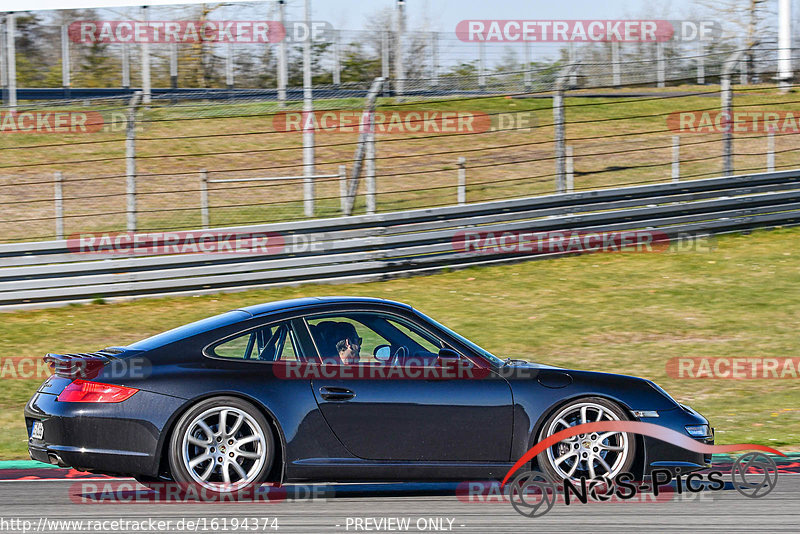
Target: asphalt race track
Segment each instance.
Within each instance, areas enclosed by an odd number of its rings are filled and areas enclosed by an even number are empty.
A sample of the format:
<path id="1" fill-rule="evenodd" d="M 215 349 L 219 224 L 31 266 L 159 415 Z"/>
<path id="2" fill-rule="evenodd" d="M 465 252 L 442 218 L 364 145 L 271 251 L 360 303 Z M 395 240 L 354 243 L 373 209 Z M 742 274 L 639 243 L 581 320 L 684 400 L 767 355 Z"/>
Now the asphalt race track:
<path id="1" fill-rule="evenodd" d="M 773 491 L 763 498 L 747 498 L 733 489 L 703 492 L 685 498 L 675 494 L 664 502 L 590 503 L 566 505 L 558 502 L 544 517 L 526 518 L 517 514 L 508 502 L 465 502 L 440 486 L 414 487 L 377 492 L 363 491 L 363 487 L 343 485 L 316 486 L 339 495 L 320 499 L 280 499 L 273 502 L 221 503 L 195 502 L 166 503 L 132 502 L 131 495 L 149 495 L 131 480 L 111 480 L 115 487 L 139 488 L 127 493 L 121 490 L 115 494 L 103 493 L 102 487 L 110 480 L 21 480 L 0 482 L 0 532 L 75 532 L 309 532 L 464 532 L 501 533 L 582 531 L 595 533 L 612 532 L 797 532 L 800 516 L 800 474 L 781 474 Z M 111 523 L 118 520 L 139 522 L 133 527 Z M 83 521 L 81 525 L 60 525 L 53 522 Z M 87 492 L 87 484 L 98 485 L 98 493 Z M 114 502 L 121 495 L 129 500 L 123 503 Z M 285 486 L 290 497 L 297 488 Z M 149 519 L 165 522 L 148 524 Z"/>

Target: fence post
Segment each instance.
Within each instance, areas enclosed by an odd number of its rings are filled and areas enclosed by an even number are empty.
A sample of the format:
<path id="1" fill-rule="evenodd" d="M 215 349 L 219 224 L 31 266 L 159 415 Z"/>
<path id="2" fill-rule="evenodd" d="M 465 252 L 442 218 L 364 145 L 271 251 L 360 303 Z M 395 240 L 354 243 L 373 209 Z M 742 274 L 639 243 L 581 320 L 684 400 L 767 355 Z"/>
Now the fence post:
<path id="1" fill-rule="evenodd" d="M 142 91 L 143 91 L 142 102 L 145 104 L 151 104 L 151 83 L 150 60 L 150 52 L 149 43 L 146 38 L 141 44 L 141 52 L 142 56 L 141 61 Z M 145 24 L 149 21 L 149 11 L 147 6 L 142 6 L 142 13 Z"/>
<path id="2" fill-rule="evenodd" d="M 277 85 L 279 106 L 284 108 L 287 97 L 286 90 L 288 82 L 287 44 L 285 39 L 281 39 L 279 43 L 278 60 L 278 68 Z M 285 0 L 278 0 L 278 7 L 279 21 L 281 26 L 285 27 Z"/>
<path id="3" fill-rule="evenodd" d="M 767 138 L 767 172 L 775 172 L 775 142 L 774 131 L 771 126 L 768 131 Z"/>
<path id="4" fill-rule="evenodd" d="M 200 189 L 201 211 L 201 224 L 203 229 L 208 229 L 210 225 L 209 208 L 208 183 L 208 171 L 204 169 L 200 171 Z"/>
<path id="5" fill-rule="evenodd" d="M 137 108 L 142 98 L 142 91 L 137 91 L 135 95 L 131 98 L 128 109 L 126 129 L 126 170 L 127 230 L 130 232 L 135 232 L 137 227 L 136 195 L 136 150 L 135 146 L 136 114 Z"/>
<path id="6" fill-rule="evenodd" d="M 525 63 L 523 72 L 524 92 L 529 93 L 531 90 L 532 85 L 531 82 L 531 57 L 530 44 L 528 40 L 523 41 L 524 53 L 524 63 Z"/>
<path id="7" fill-rule="evenodd" d="M 697 66 L 697 85 L 705 85 L 705 53 L 706 51 L 704 42 L 701 39 L 698 43 L 698 54 L 696 66 Z"/>
<path id="8" fill-rule="evenodd" d="M 723 140 L 723 176 L 731 176 L 734 172 L 733 160 L 732 121 L 732 112 L 733 98 L 731 82 L 731 76 L 734 69 L 742 56 L 746 50 L 740 50 L 735 52 L 725 60 L 721 74 L 720 84 L 721 102 L 721 111 L 724 122 L 726 121 L 722 136 Z"/>
<path id="9" fill-rule="evenodd" d="M 619 87 L 621 84 L 621 75 L 620 68 L 621 70 L 620 60 L 620 43 L 616 40 L 612 40 L 611 43 L 612 67 L 612 79 L 614 87 Z"/>
<path id="10" fill-rule="evenodd" d="M 61 48 L 62 70 L 62 86 L 64 93 L 64 98 L 70 98 L 71 81 L 70 62 L 70 52 L 68 30 L 68 24 L 62 24 L 61 29 Z"/>
<path id="11" fill-rule="evenodd" d="M 405 73 L 403 51 L 404 45 L 405 19 L 405 0 L 397 0 L 396 5 L 396 34 L 395 57 L 395 69 L 396 87 L 395 96 L 402 96 L 404 92 Z"/>
<path id="12" fill-rule="evenodd" d="M 390 78 L 389 51 L 389 44 L 390 42 L 388 29 L 382 32 L 381 61 L 381 77 L 387 80 Z M 389 84 L 386 84 L 384 96 L 388 96 Z"/>
<path id="13" fill-rule="evenodd" d="M 310 120 L 314 111 L 312 87 L 311 56 L 311 36 L 309 32 L 303 41 L 303 78 L 304 82 L 303 115 L 303 150 L 304 216 L 309 217 L 314 217 L 315 185 L 314 181 L 315 167 L 315 138 L 314 121 Z M 304 18 L 306 27 L 310 29 L 311 9 L 310 0 L 305 0 Z"/>
<path id="14" fill-rule="evenodd" d="M 359 180 L 365 156 L 367 141 L 369 132 L 374 132 L 374 113 L 376 101 L 379 92 L 381 92 L 385 82 L 385 78 L 376 78 L 371 86 L 366 98 L 364 109 L 360 120 L 359 129 L 359 138 L 354 157 L 350 180 L 348 184 L 347 193 L 347 199 L 345 215 L 351 215 L 353 210 Z"/>
<path id="15" fill-rule="evenodd" d="M 672 181 L 675 182 L 680 182 L 680 136 L 675 134 L 672 138 L 672 163 L 671 167 Z"/>
<path id="16" fill-rule="evenodd" d="M 128 43 L 123 43 L 121 52 L 122 58 L 122 89 L 129 89 L 131 85 L 130 72 L 130 51 Z"/>
<path id="17" fill-rule="evenodd" d="M 2 100 L 5 105 L 8 101 L 8 80 L 7 73 L 8 75 L 6 64 L 7 64 L 6 43 L 6 32 L 5 23 L 4 25 L 0 19 L 0 84 L 2 87 Z"/>
<path id="18" fill-rule="evenodd" d="M 339 170 L 340 209 L 344 214 L 347 207 L 347 182 L 346 165 L 340 165 Z"/>
<path id="19" fill-rule="evenodd" d="M 177 104 L 178 73 L 178 46 L 177 42 L 172 42 L 170 45 L 170 84 L 173 92 L 172 103 Z"/>
<path id="20" fill-rule="evenodd" d="M 233 89 L 234 85 L 234 51 L 232 42 L 228 42 L 226 45 L 226 88 L 229 90 Z"/>
<path id="21" fill-rule="evenodd" d="M 564 193 L 566 188 L 565 177 L 565 123 L 563 101 L 563 95 L 566 82 L 576 68 L 577 64 L 571 63 L 564 67 L 558 75 L 555 84 L 555 88 L 553 96 L 554 134 L 555 152 L 556 180 L 556 193 Z"/>
<path id="22" fill-rule="evenodd" d="M 430 42 L 432 62 L 432 74 L 431 72 L 433 86 L 438 86 L 439 82 L 439 71 L 440 67 L 439 62 L 439 48 L 438 39 L 439 37 L 437 32 L 430 32 Z"/>
<path id="23" fill-rule="evenodd" d="M 779 86 L 782 92 L 786 93 L 791 89 L 793 76 L 792 69 L 792 31 L 791 0 L 779 0 L 778 15 L 779 24 L 778 37 L 778 76 Z"/>
<path id="24" fill-rule="evenodd" d="M 567 193 L 572 193 L 574 190 L 574 171 L 573 148 L 572 146 L 565 146 L 565 155 L 566 159 L 565 164 L 565 174 L 566 172 L 565 188 Z"/>
<path id="25" fill-rule="evenodd" d="M 657 87 L 661 88 L 665 87 L 666 69 L 664 54 L 664 47 L 662 42 L 658 41 L 656 43 L 657 65 Z"/>
<path id="26" fill-rule="evenodd" d="M 466 170 L 465 165 L 466 159 L 463 157 L 458 157 L 458 171 L 457 194 L 457 204 L 462 205 L 466 203 Z"/>
<path id="27" fill-rule="evenodd" d="M 366 197 L 366 215 L 373 215 L 376 210 L 376 180 L 375 157 L 375 144 L 374 121 L 374 115 L 371 111 L 370 127 L 367 132 L 365 140 L 365 175 Z"/>
<path id="28" fill-rule="evenodd" d="M 61 171 L 55 172 L 54 190 L 55 212 L 55 229 L 56 239 L 59 240 L 64 238 L 63 188 L 62 189 L 63 176 Z"/>
<path id="29" fill-rule="evenodd" d="M 341 39 L 340 34 L 340 30 L 334 30 L 334 38 L 333 49 L 334 59 L 333 80 L 333 84 L 337 86 L 341 85 L 341 72 L 340 49 L 340 43 Z"/>
<path id="30" fill-rule="evenodd" d="M 6 15 L 6 36 L 7 40 L 6 45 L 7 61 L 6 59 L 7 79 L 7 90 L 8 98 L 5 104 L 10 108 L 15 108 L 17 105 L 17 85 L 16 64 L 15 41 L 16 26 L 15 21 L 15 16 L 12 12 Z"/>
<path id="31" fill-rule="evenodd" d="M 478 62 L 478 86 L 480 90 L 484 90 L 486 85 L 485 72 L 485 45 L 484 41 L 478 41 L 478 51 L 479 55 Z"/>

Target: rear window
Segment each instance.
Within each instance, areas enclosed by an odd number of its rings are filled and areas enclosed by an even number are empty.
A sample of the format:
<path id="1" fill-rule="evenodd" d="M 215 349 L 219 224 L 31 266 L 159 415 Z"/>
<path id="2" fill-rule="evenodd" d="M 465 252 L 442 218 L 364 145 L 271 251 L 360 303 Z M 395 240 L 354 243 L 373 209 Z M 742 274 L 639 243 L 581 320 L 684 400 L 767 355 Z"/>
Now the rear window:
<path id="1" fill-rule="evenodd" d="M 251 317 L 251 314 L 240 310 L 235 310 L 187 324 L 147 338 L 129 345 L 127 348 L 135 350 L 150 350 L 214 329 L 230 325 Z"/>

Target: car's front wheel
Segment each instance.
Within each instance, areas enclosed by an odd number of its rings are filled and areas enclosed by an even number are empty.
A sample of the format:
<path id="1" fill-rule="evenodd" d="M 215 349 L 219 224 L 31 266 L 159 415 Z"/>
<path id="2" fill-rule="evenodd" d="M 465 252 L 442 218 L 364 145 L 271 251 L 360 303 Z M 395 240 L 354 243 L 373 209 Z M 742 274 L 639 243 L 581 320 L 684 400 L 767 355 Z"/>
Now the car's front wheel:
<path id="1" fill-rule="evenodd" d="M 250 403 L 234 397 L 217 397 L 202 401 L 187 411 L 179 420 L 172 435 L 169 450 L 169 464 L 175 481 L 182 484 L 195 485 L 207 491 L 222 493 L 239 492 L 264 482 L 272 466 L 275 454 L 274 439 L 268 422 L 262 413 Z"/>
<path id="2" fill-rule="evenodd" d="M 623 472 L 629 472 L 635 460 L 636 445 L 634 437 L 622 432 L 607 431 L 581 434 L 563 440 L 553 445 L 538 455 L 537 459 L 541 471 L 552 480 L 559 482 L 565 479 L 577 480 L 582 477 L 593 479 L 602 477 L 612 479 Z M 560 431 L 578 424 L 601 421 L 616 421 L 628 419 L 626 412 L 617 404 L 606 399 L 598 397 L 586 397 L 571 401 L 558 409 L 546 420 L 540 432 L 539 441 Z"/>

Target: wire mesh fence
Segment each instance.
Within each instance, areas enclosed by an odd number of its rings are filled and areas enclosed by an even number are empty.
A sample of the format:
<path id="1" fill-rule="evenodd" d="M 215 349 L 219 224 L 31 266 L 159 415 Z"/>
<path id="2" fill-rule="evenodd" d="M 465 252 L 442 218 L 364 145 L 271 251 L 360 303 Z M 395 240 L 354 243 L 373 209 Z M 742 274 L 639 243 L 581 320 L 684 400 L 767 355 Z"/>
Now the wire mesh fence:
<path id="1" fill-rule="evenodd" d="M 203 99 L 192 93 L 155 94 L 151 104 L 137 107 L 130 122 L 130 96 L 23 103 L 13 112 L 3 112 L 0 129 L 0 241 L 42 240 L 75 233 L 126 231 L 131 204 L 130 171 L 134 171 L 136 231 L 160 231 L 303 220 L 303 128 L 314 127 L 315 173 L 314 217 L 342 216 L 342 164 L 351 172 L 369 80 L 315 85 L 314 115 L 302 113 L 301 88 L 289 88 L 286 102 L 278 102 L 273 89 L 238 89 Z M 768 82 L 742 84 L 738 71 L 733 77 L 731 117 L 722 112 L 720 78 L 725 60 L 720 54 L 706 56 L 705 85 L 699 85 L 692 67 L 698 56 L 673 58 L 673 64 L 687 66 L 660 74 L 651 59 L 626 60 L 621 80 L 616 80 L 609 63 L 579 56 L 579 67 L 563 79 L 563 141 L 570 150 L 571 189 L 576 191 L 675 180 L 684 180 L 723 175 L 724 131 L 731 130 L 733 141 L 732 163 L 735 173 L 797 167 L 800 160 L 794 135 L 800 131 L 797 95 Z M 532 69 L 486 74 L 480 80 L 473 74 L 404 79 L 402 96 L 391 83 L 375 108 L 376 211 L 385 212 L 459 203 L 460 157 L 466 172 L 466 203 L 552 193 L 556 191 L 559 165 L 554 93 L 564 62 Z M 355 213 L 365 212 L 364 183 L 356 198 Z"/>

